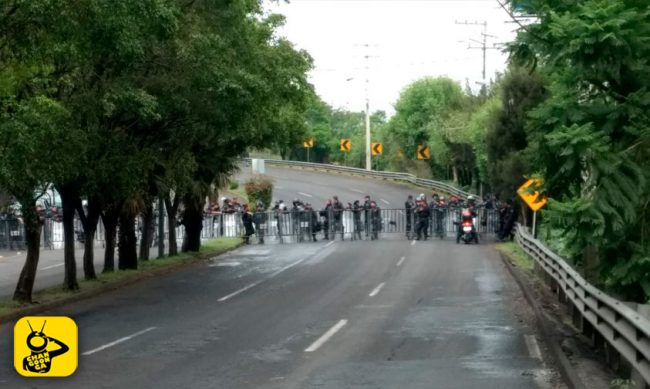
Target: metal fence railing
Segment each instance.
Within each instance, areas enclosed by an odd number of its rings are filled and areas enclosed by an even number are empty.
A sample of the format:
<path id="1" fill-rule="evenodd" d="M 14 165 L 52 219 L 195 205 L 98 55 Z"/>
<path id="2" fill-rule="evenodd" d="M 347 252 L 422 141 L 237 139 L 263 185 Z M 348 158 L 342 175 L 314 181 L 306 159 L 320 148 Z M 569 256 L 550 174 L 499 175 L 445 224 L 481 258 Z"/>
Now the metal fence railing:
<path id="1" fill-rule="evenodd" d="M 281 243 L 309 241 L 317 238 L 362 240 L 360 239 L 377 239 L 389 235 L 402 235 L 409 238 L 414 238 L 419 224 L 424 224 L 421 234 L 431 236 L 455 236 L 458 227 L 454 222 L 460 220 L 460 209 L 452 208 L 432 212 L 425 220 L 415 212 L 410 212 L 403 209 L 377 209 L 377 211 L 347 208 L 340 210 L 304 210 L 298 209 L 277 210 L 252 213 L 253 229 L 257 238 Z M 208 229 L 219 232 L 206 234 L 212 236 L 242 236 L 246 233 L 241 213 L 219 215 L 207 221 Z M 497 233 L 499 226 L 498 214 L 496 210 L 479 209 L 476 224 L 477 231 L 484 236 Z M 204 235 L 206 230 L 204 223 Z"/>
<path id="2" fill-rule="evenodd" d="M 526 253 L 532 257 L 535 261 L 537 271 L 545 275 L 545 279 L 553 291 L 558 294 L 560 301 L 570 306 L 575 321 L 585 334 L 602 337 L 610 347 L 617 351 L 620 355 L 635 371 L 634 375 L 640 376 L 647 386 L 650 382 L 650 320 L 644 317 L 621 301 L 616 300 L 589 283 L 564 260 L 536 239 L 531 236 L 526 228 L 518 224 L 516 228 L 516 240 Z"/>
<path id="3" fill-rule="evenodd" d="M 320 237 L 333 237 L 349 239 L 378 239 L 385 234 L 402 234 L 410 238 L 414 238 L 421 219 L 416 212 L 409 212 L 404 209 L 382 209 L 375 215 L 363 209 L 355 210 L 346 208 L 337 213 L 318 210 L 312 215 L 307 212 L 295 210 L 261 212 L 254 214 L 254 230 L 257 237 L 265 237 L 270 241 L 277 241 L 281 243 L 298 242 L 312 239 L 312 230 Z M 240 237 L 246 235 L 241 213 L 204 214 L 201 236 L 203 240 L 220 237 Z M 426 231 L 422 230 L 423 235 L 443 237 L 453 236 L 457 228 L 454 222 L 460 219 L 460 208 L 449 207 L 444 209 L 432 210 L 426 222 Z M 0 219 L 0 250 L 11 250 L 20 251 L 26 248 L 24 226 L 19 218 Z M 48 249 L 59 249 L 63 247 L 64 237 L 62 222 L 52 219 L 45 219 L 41 233 L 41 247 Z M 498 211 L 480 208 L 476 223 L 477 231 L 481 234 L 493 234 L 499 231 Z M 85 241 L 81 220 L 74 219 L 75 243 L 78 248 L 82 248 Z M 94 241 L 96 247 L 105 247 L 105 230 L 99 221 Z M 175 228 L 177 243 L 181 245 L 185 235 L 185 228 L 177 222 Z M 154 217 L 151 245 L 156 247 L 158 238 L 158 218 Z M 139 217 L 136 221 L 136 232 L 139 243 L 143 228 L 142 221 Z M 164 238 L 166 242 L 170 234 L 166 214 L 164 220 Z"/>

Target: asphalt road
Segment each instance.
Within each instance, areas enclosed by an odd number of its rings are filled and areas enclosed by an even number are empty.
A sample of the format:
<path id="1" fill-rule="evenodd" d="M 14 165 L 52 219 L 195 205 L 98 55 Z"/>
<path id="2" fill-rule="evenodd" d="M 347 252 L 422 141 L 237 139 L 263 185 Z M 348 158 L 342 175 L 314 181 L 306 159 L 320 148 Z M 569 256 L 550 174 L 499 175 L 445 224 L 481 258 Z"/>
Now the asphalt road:
<path id="1" fill-rule="evenodd" d="M 491 245 L 456 245 L 452 240 L 411 242 L 395 237 L 385 237 L 379 241 L 343 241 L 243 247 L 213 261 L 54 310 L 48 315 L 67 315 L 75 319 L 79 327 L 81 361 L 76 375 L 63 379 L 23 379 L 14 371 L 10 357 L 13 353 L 11 323 L 0 324 L 0 387 L 91 388 L 400 388 L 534 388 L 563 387 L 544 358 L 544 348 L 530 323 L 530 314 L 517 287 Z M 294 192 L 303 192 L 320 201 L 337 193 L 343 201 L 359 198 L 366 192 L 389 203 L 402 201 L 408 189 L 374 181 L 301 172 L 270 171 L 278 178 L 279 196 L 292 200 Z"/>

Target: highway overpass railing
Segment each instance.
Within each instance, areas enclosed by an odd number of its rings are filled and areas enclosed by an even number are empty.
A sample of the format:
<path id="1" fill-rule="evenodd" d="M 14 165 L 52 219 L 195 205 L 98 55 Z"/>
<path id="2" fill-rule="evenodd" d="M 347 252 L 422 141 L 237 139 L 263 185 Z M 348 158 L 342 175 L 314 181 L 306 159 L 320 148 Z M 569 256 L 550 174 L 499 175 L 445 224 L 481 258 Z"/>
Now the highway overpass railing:
<path id="1" fill-rule="evenodd" d="M 516 228 L 516 240 L 523 250 L 534 259 L 536 271 L 558 296 L 559 300 L 567 306 L 571 312 L 574 323 L 582 332 L 592 340 L 593 345 L 604 349 L 613 367 L 631 371 L 631 377 L 639 388 L 647 387 L 650 383 L 650 320 L 631 307 L 626 303 L 613 298 L 589 283 L 563 259 L 531 235 L 527 228 L 518 224 Z M 625 366 L 615 366 L 623 358 L 632 369 L 624 369 Z"/>
<path id="2" fill-rule="evenodd" d="M 368 177 L 398 182 L 407 183 L 418 186 L 457 196 L 464 199 L 473 193 L 464 191 L 452 185 L 443 182 L 427 179 L 423 179 L 407 173 L 380 171 L 371 171 L 364 169 L 330 164 L 326 164 L 284 160 L 264 159 L 266 165 L 308 170 L 321 171 L 331 173 L 337 173 Z M 243 160 L 250 163 L 251 159 L 247 158 Z"/>

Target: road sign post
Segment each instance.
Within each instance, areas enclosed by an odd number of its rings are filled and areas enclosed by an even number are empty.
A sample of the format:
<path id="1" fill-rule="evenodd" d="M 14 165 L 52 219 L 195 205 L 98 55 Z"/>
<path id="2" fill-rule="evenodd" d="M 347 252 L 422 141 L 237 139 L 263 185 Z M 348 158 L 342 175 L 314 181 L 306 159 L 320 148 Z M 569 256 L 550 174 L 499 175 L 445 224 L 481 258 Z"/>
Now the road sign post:
<path id="1" fill-rule="evenodd" d="M 314 145 L 314 139 L 312 138 L 310 138 L 303 142 L 303 147 L 307 149 L 307 162 L 310 162 L 310 156 L 309 158 L 310 150 Z"/>
<path id="2" fill-rule="evenodd" d="M 540 196 L 539 190 L 543 184 L 543 180 L 535 178 L 527 180 L 523 185 L 518 188 L 517 193 L 522 200 L 530 207 L 533 212 L 533 217 L 532 234 L 536 239 L 536 234 L 537 212 L 548 202 L 547 198 Z"/>

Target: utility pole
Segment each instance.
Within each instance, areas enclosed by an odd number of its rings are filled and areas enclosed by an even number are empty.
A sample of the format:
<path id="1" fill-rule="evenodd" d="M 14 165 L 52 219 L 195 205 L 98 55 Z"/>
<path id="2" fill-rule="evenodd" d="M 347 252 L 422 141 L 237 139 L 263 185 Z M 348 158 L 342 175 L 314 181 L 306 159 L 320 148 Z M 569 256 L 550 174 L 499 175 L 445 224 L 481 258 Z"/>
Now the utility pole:
<path id="1" fill-rule="evenodd" d="M 371 157 L 371 146 L 370 123 L 369 98 L 369 55 L 366 51 L 365 60 L 365 71 L 366 75 L 365 84 L 366 109 L 365 110 L 365 124 L 366 146 L 366 170 L 372 170 Z M 366 49 L 368 49 L 369 45 L 365 44 Z"/>
<path id="2" fill-rule="evenodd" d="M 456 21 L 455 24 L 460 25 L 466 25 L 470 26 L 474 25 L 483 26 L 482 41 L 478 41 L 473 39 L 469 39 L 480 46 L 474 46 L 468 45 L 468 49 L 478 49 L 482 50 L 482 78 L 483 84 L 485 87 L 486 77 L 486 58 L 488 49 L 497 49 L 497 47 L 487 47 L 487 37 L 496 38 L 496 36 L 490 35 L 487 34 L 487 21 L 464 21 L 462 22 Z"/>

